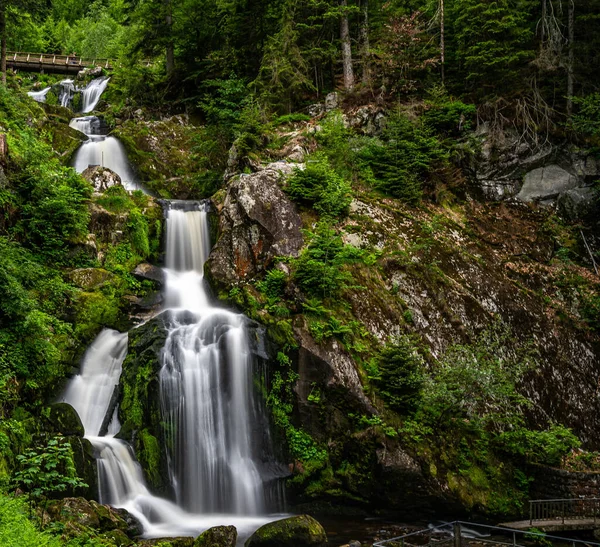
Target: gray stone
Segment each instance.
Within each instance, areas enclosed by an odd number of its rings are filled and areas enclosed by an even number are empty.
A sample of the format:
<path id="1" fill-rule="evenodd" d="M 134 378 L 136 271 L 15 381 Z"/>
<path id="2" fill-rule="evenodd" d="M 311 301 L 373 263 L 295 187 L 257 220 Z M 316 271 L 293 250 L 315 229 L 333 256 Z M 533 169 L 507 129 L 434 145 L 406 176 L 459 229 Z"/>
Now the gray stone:
<path id="1" fill-rule="evenodd" d="M 207 272 L 216 284 L 236 284 L 243 280 L 251 278 L 258 272 L 266 269 L 275 256 L 297 256 L 303 244 L 301 229 L 302 223 L 295 207 L 279 186 L 280 172 L 272 168 L 268 168 L 253 174 L 234 178 L 229 186 L 220 215 L 220 237 L 211 254 L 207 263 Z"/>
<path id="2" fill-rule="evenodd" d="M 325 110 L 328 112 L 335 109 L 339 107 L 339 94 L 336 92 L 331 92 L 326 96 L 325 101 Z"/>
<path id="3" fill-rule="evenodd" d="M 560 213 L 565 217 L 571 220 L 584 219 L 592 216 L 598 211 L 600 204 L 600 192 L 596 189 L 592 187 L 583 187 L 581 188 L 573 188 L 561 194 L 558 199 L 558 205 Z"/>
<path id="4" fill-rule="evenodd" d="M 82 177 L 92 184 L 96 192 L 102 192 L 113 186 L 121 185 L 121 179 L 119 175 L 106 167 L 100 166 L 90 166 L 82 172 Z"/>
<path id="5" fill-rule="evenodd" d="M 325 111 L 325 107 L 326 106 L 321 103 L 317 103 L 309 106 L 307 112 L 308 110 L 308 115 L 311 117 L 316 117 L 322 115 Z"/>
<path id="6" fill-rule="evenodd" d="M 156 266 L 152 265 L 148 263 L 139 263 L 133 271 L 133 275 L 139 278 L 153 281 L 163 285 L 164 282 L 164 271 L 160 268 Z"/>
<path id="7" fill-rule="evenodd" d="M 548 166 L 535 169 L 526 174 L 523 185 L 517 197 L 520 201 L 528 202 L 556 198 L 560 194 L 568 190 L 576 187 L 578 183 L 578 178 L 557 165 L 548 165 Z"/>

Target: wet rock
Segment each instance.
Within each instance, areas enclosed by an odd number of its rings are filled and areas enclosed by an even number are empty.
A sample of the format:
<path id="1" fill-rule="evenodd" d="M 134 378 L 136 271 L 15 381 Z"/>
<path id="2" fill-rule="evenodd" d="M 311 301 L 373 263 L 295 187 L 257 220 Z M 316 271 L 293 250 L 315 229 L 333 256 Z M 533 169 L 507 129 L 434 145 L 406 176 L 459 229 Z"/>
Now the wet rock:
<path id="1" fill-rule="evenodd" d="M 75 498 L 67 498 L 51 504 L 47 510 L 49 514 L 54 520 L 65 523 L 72 521 L 83 526 L 94 528 L 98 528 L 100 523 L 97 513 L 91 502 L 81 497 Z"/>
<path id="2" fill-rule="evenodd" d="M 327 538 L 326 533 L 321 524 L 311 516 L 307 515 L 301 515 L 266 524 L 259 529 L 245 542 L 245 547 L 320 547 L 327 545 Z"/>
<path id="3" fill-rule="evenodd" d="M 100 166 L 90 166 L 81 173 L 82 177 L 92 184 L 96 192 L 102 192 L 113 186 L 120 185 L 122 184 L 120 176 L 116 173 L 106 167 Z"/>
<path id="4" fill-rule="evenodd" d="M 523 185 L 517 197 L 519 199 L 526 202 L 556 198 L 560 194 L 568 190 L 576 187 L 578 183 L 578 178 L 557 165 L 548 165 L 548 166 L 535 169 L 526 174 L 524 180 Z"/>
<path id="5" fill-rule="evenodd" d="M 141 263 L 132 271 L 133 275 L 139 278 L 153 281 L 160 284 L 164 284 L 164 271 L 160 268 L 156 266 L 152 265 L 148 263 Z"/>
<path id="6" fill-rule="evenodd" d="M 82 80 L 88 78 L 96 78 L 102 76 L 103 70 L 101 66 L 96 66 L 94 67 L 87 67 L 83 69 L 77 73 L 77 79 Z"/>
<path id="7" fill-rule="evenodd" d="M 122 530 L 111 530 L 98 535 L 98 537 L 102 540 L 108 541 L 110 545 L 114 545 L 120 547 L 127 547 L 134 544 L 133 540 L 128 537 Z"/>
<path id="8" fill-rule="evenodd" d="M 584 187 L 580 188 L 574 188 L 562 193 L 559 197 L 557 202 L 560 213 L 569 220 L 585 219 L 590 218 L 597 214 L 600 206 L 600 192 L 596 189 L 592 187 Z"/>
<path id="9" fill-rule="evenodd" d="M 69 279 L 77 286 L 85 290 L 93 290 L 108 282 L 114 281 L 118 278 L 114 274 L 106 270 L 99 268 L 82 268 L 71 271 L 69 274 Z"/>
<path id="10" fill-rule="evenodd" d="M 303 243 L 300 218 L 295 207 L 278 185 L 280 174 L 273 169 L 266 169 L 251 175 L 242 175 L 231 182 L 220 215 L 220 237 L 212 251 L 206 266 L 206 270 L 216 284 L 234 284 L 268 268 L 274 256 L 297 256 Z"/>
<path id="11" fill-rule="evenodd" d="M 89 230 L 95 235 L 97 240 L 114 244 L 119 242 L 122 238 L 123 233 L 126 228 L 127 218 L 127 214 L 121 213 L 114 213 L 107 210 L 103 207 L 95 203 L 90 203 L 90 217 Z"/>
<path id="12" fill-rule="evenodd" d="M 197 537 L 194 543 L 194 547 L 235 547 L 237 539 L 237 529 L 233 526 L 216 526 L 218 527 L 213 527 L 207 530 Z"/>
<path id="13" fill-rule="evenodd" d="M 91 499 L 98 499 L 98 483 L 97 462 L 95 456 L 94 449 L 91 443 L 88 439 L 77 436 L 70 436 L 66 438 L 71 446 L 74 465 L 78 475 L 87 485 L 79 488 L 75 490 L 74 494 Z"/>
<path id="14" fill-rule="evenodd" d="M 167 537 L 165 538 L 158 538 L 142 540 L 137 543 L 137 547 L 194 547 L 194 537 Z"/>
<path id="15" fill-rule="evenodd" d="M 79 416 L 74 408 L 67 403 L 62 402 L 50 405 L 50 411 L 48 419 L 53 430 L 66 436 L 74 435 L 75 436 L 83 437 L 85 433 L 83 425 Z"/>

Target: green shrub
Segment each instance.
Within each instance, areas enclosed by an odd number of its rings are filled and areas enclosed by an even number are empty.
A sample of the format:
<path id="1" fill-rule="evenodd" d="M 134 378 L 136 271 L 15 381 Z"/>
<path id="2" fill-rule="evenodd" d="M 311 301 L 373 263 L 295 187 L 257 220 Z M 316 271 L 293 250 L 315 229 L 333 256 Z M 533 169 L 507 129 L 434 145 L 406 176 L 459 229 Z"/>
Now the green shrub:
<path id="1" fill-rule="evenodd" d="M 309 241 L 307 248 L 303 251 L 299 258 L 294 261 L 295 270 L 293 274 L 294 280 L 303 291 L 309 296 L 324 298 L 337 296 L 341 290 L 350 286 L 352 281 L 352 275 L 342 267 L 350 263 L 359 261 L 363 254 L 361 250 L 350 245 L 345 245 L 338 233 L 325 222 L 321 222 L 317 226 L 315 232 L 307 234 Z"/>
<path id="2" fill-rule="evenodd" d="M 352 197 L 350 184 L 332 170 L 328 164 L 322 161 L 308 162 L 304 170 L 297 169 L 289 180 L 285 191 L 297 202 L 313 206 L 319 213 L 335 217 L 343 216 L 347 214 Z"/>
<path id="3" fill-rule="evenodd" d="M 430 130 L 418 123 L 413 123 L 400 112 L 390 116 L 385 130 L 380 141 L 374 140 L 360 151 L 360 157 L 365 167 L 371 170 L 373 183 L 375 187 L 388 194 L 410 203 L 415 203 L 419 201 L 422 195 L 423 183 L 433 171 L 446 163 L 448 157 L 437 138 L 431 134 Z"/>
<path id="4" fill-rule="evenodd" d="M 457 137 L 462 133 L 471 129 L 476 112 L 475 105 L 462 103 L 462 101 L 446 98 L 442 101 L 438 101 L 427 104 L 427 108 L 421 118 L 425 126 L 437 132 L 449 137 Z"/>
<path id="5" fill-rule="evenodd" d="M 419 406 L 424 383 L 424 361 L 417 351 L 414 345 L 408 337 L 402 337 L 392 341 L 380 350 L 377 360 L 378 375 L 374 380 L 375 385 L 379 388 L 380 395 L 392 410 L 404 415 L 412 414 Z"/>
<path id="6" fill-rule="evenodd" d="M 258 283 L 258 288 L 269 298 L 280 298 L 283 294 L 287 281 L 288 275 L 284 272 L 277 269 L 272 269 L 267 272 L 263 281 Z"/>
<path id="7" fill-rule="evenodd" d="M 302 113 L 291 113 L 293 114 L 288 114 L 280 116 L 273 121 L 273 125 L 278 126 L 286 124 L 290 124 L 302 122 L 306 122 L 311 120 L 310 116 Z"/>

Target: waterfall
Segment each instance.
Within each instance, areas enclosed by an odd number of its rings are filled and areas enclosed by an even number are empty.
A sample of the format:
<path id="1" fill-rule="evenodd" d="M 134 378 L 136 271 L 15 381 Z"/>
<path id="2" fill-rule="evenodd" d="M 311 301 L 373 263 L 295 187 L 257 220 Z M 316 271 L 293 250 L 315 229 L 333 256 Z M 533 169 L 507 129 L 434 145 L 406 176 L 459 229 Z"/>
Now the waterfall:
<path id="1" fill-rule="evenodd" d="M 82 102 L 81 113 L 88 113 L 94 110 L 98 102 L 110 79 L 106 77 L 100 77 L 91 81 L 82 92 Z"/>
<path id="2" fill-rule="evenodd" d="M 210 243 L 207 213 L 202 203 L 172 201 L 167 204 L 166 267 L 166 307 L 168 334 L 161 356 L 160 391 L 164 438 L 170 477 L 175 495 L 175 503 L 151 494 L 131 448 L 127 443 L 114 437 L 120 428 L 113 395 L 127 351 L 127 335 L 110 330 L 103 330 L 85 353 L 80 373 L 69 384 L 63 399 L 74 407 L 82 418 L 86 436 L 92 442 L 97 455 L 100 501 L 127 509 L 142 522 L 145 537 L 197 535 L 211 526 L 234 525 L 238 530 L 238 546 L 260 526 L 285 515 L 266 515 L 266 491 L 277 475 L 268 469 L 273 457 L 264 457 L 270 451 L 263 441 L 267 422 L 261 414 L 253 393 L 253 361 L 249 345 L 245 316 L 212 306 L 203 279 L 203 267 L 210 251 Z"/>
<path id="3" fill-rule="evenodd" d="M 31 91 L 27 93 L 30 97 L 34 99 L 35 101 L 43 103 L 46 101 L 46 96 L 51 87 L 46 87 L 45 89 L 38 91 Z"/>
<path id="4" fill-rule="evenodd" d="M 167 431 L 177 432 L 166 443 L 170 447 L 171 479 L 179 504 L 190 511 L 202 513 L 230 511 L 237 514 L 260 514 L 265 510 L 263 478 L 255 462 L 255 448 L 252 443 L 251 423 L 255 421 L 252 382 L 252 365 L 245 327 L 245 317 L 211 306 L 203 286 L 203 266 L 210 249 L 206 212 L 178 210 L 173 202 L 167 216 L 166 301 L 171 308 L 171 325 L 163 352 L 163 364 L 160 375 L 161 401 Z"/>
<path id="5" fill-rule="evenodd" d="M 75 91 L 75 87 L 73 81 L 74 80 L 66 79 L 60 82 L 60 88 L 58 100 L 62 107 L 69 108 Z"/>

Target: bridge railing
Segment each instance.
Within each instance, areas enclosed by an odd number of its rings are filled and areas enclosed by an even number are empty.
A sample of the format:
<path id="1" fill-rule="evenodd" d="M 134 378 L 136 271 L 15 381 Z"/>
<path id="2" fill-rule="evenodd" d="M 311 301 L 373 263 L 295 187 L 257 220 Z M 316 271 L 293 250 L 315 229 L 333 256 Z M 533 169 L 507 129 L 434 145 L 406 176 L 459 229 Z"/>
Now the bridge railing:
<path id="1" fill-rule="evenodd" d="M 592 519 L 595 521 L 600 518 L 600 498 L 572 498 L 570 499 L 530 500 L 529 504 L 530 508 L 530 525 L 533 521 L 556 520 L 565 523 L 565 520 Z"/>
<path id="2" fill-rule="evenodd" d="M 499 546 L 522 547 L 533 543 L 544 544 L 555 544 L 564 547 L 600 547 L 600 543 L 570 538 L 559 537 L 537 532 L 529 532 L 506 528 L 459 521 L 455 521 L 393 538 L 374 542 L 373 547 L 440 547 L 444 545 L 451 547 L 466 547 L 472 544 L 487 544 Z"/>
<path id="3" fill-rule="evenodd" d="M 109 68 L 115 65 L 115 60 L 106 58 L 89 58 L 69 55 L 49 54 L 25 52 L 7 52 L 7 61 L 33 64 L 60 65 L 88 67 L 93 66 L 100 66 L 104 68 Z"/>

